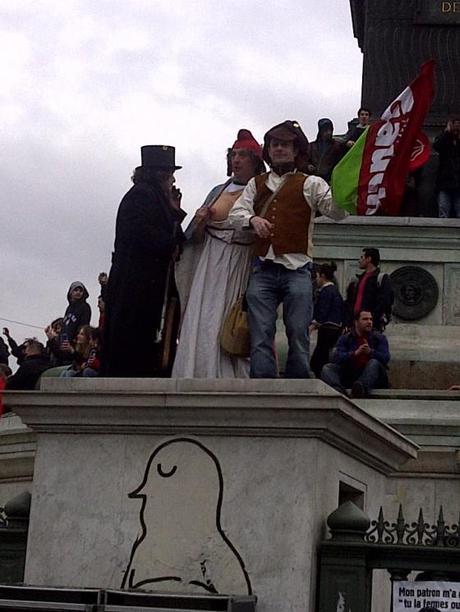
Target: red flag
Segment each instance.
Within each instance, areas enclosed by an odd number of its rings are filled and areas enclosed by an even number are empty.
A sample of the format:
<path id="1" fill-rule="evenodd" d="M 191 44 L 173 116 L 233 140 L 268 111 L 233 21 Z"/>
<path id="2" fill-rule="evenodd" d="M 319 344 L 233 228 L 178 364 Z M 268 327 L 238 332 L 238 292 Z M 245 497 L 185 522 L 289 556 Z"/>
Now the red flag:
<path id="1" fill-rule="evenodd" d="M 359 177 L 357 211 L 359 215 L 372 215 L 377 213 L 387 215 L 397 215 L 400 209 L 414 148 L 426 115 L 430 107 L 433 93 L 434 60 L 430 60 L 422 65 L 420 74 L 390 105 L 382 115 L 381 119 L 368 128 Z"/>
<path id="2" fill-rule="evenodd" d="M 431 147 L 429 139 L 424 132 L 420 132 L 416 139 L 413 147 L 409 165 L 409 172 L 413 172 L 427 163 L 430 157 Z"/>

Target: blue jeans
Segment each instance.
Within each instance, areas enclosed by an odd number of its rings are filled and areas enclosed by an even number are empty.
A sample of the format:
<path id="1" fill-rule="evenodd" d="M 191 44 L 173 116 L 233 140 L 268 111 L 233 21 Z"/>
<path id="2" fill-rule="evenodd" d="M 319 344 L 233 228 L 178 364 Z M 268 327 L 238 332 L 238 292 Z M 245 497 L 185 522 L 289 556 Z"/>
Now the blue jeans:
<path id="1" fill-rule="evenodd" d="M 344 393 L 346 388 L 351 388 L 354 382 L 358 381 L 363 384 L 366 392 L 370 392 L 375 388 L 388 388 L 388 378 L 386 369 L 377 359 L 370 359 L 364 369 L 358 371 L 351 368 L 347 368 L 346 365 L 341 365 L 330 363 L 324 366 L 321 373 L 321 379 L 327 384 L 342 393 Z"/>
<path id="2" fill-rule="evenodd" d="M 274 348 L 274 341 L 276 330 L 277 308 L 281 302 L 283 306 L 283 316 L 289 348 L 284 378 L 309 378 L 309 334 L 308 327 L 311 322 L 313 309 L 312 294 L 311 267 L 310 263 L 296 270 L 289 270 L 282 265 L 267 261 L 262 262 L 257 259 L 251 275 L 246 295 L 251 342 L 250 378 L 276 378 L 278 374 Z"/>
<path id="3" fill-rule="evenodd" d="M 460 189 L 455 190 L 440 191 L 438 195 L 439 218 L 449 218 L 452 216 L 455 218 L 460 218 Z"/>

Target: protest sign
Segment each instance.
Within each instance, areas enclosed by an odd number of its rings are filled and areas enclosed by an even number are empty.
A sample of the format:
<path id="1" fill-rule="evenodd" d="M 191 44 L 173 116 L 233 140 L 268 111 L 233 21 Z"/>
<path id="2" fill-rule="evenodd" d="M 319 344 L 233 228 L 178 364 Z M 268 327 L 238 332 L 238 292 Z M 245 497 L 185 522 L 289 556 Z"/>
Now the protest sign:
<path id="1" fill-rule="evenodd" d="M 446 610 L 460 610 L 460 582 L 437 582 L 433 581 L 427 582 L 398 581 L 393 583 L 393 612 L 401 612 L 409 610 L 423 612 L 432 612 Z"/>

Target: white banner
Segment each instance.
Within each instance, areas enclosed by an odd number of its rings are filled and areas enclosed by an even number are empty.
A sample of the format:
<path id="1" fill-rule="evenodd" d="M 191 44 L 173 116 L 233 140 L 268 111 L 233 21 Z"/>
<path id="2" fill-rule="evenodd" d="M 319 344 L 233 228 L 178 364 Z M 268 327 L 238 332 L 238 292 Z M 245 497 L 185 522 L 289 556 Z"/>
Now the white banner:
<path id="1" fill-rule="evenodd" d="M 404 612 L 408 610 L 423 612 L 433 612 L 445 610 L 460 610 L 460 582 L 437 582 L 433 581 L 427 582 L 398 581 L 393 583 L 393 612 Z"/>

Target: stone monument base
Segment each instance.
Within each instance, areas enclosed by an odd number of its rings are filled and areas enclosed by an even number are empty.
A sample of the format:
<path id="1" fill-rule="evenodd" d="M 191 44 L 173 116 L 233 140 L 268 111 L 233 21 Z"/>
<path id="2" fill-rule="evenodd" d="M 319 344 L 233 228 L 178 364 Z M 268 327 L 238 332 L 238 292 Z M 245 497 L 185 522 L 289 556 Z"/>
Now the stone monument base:
<path id="1" fill-rule="evenodd" d="M 25 579 L 30 585 L 123 589 L 128 588 L 189 593 L 256 594 L 260 612 L 315 611 L 316 547 L 325 533 L 325 519 L 343 500 L 352 499 L 374 517 L 385 496 L 388 477 L 415 455 L 418 446 L 319 381 L 285 380 L 192 380 L 43 379 L 41 392 L 9 392 L 6 402 L 37 435 L 37 442 Z"/>
<path id="2" fill-rule="evenodd" d="M 337 224 L 323 217 L 316 220 L 315 227 L 315 262 L 334 260 L 337 264 L 337 279 L 343 296 L 346 291 L 346 287 L 359 271 L 358 259 L 364 247 L 377 247 L 381 252 L 381 271 L 391 274 L 395 289 L 394 316 L 386 331 L 389 341 L 392 358 L 390 365 L 390 379 L 393 387 L 411 389 L 444 389 L 460 381 L 460 263 L 460 219 L 432 219 L 412 217 L 369 217 L 351 216 Z"/>

